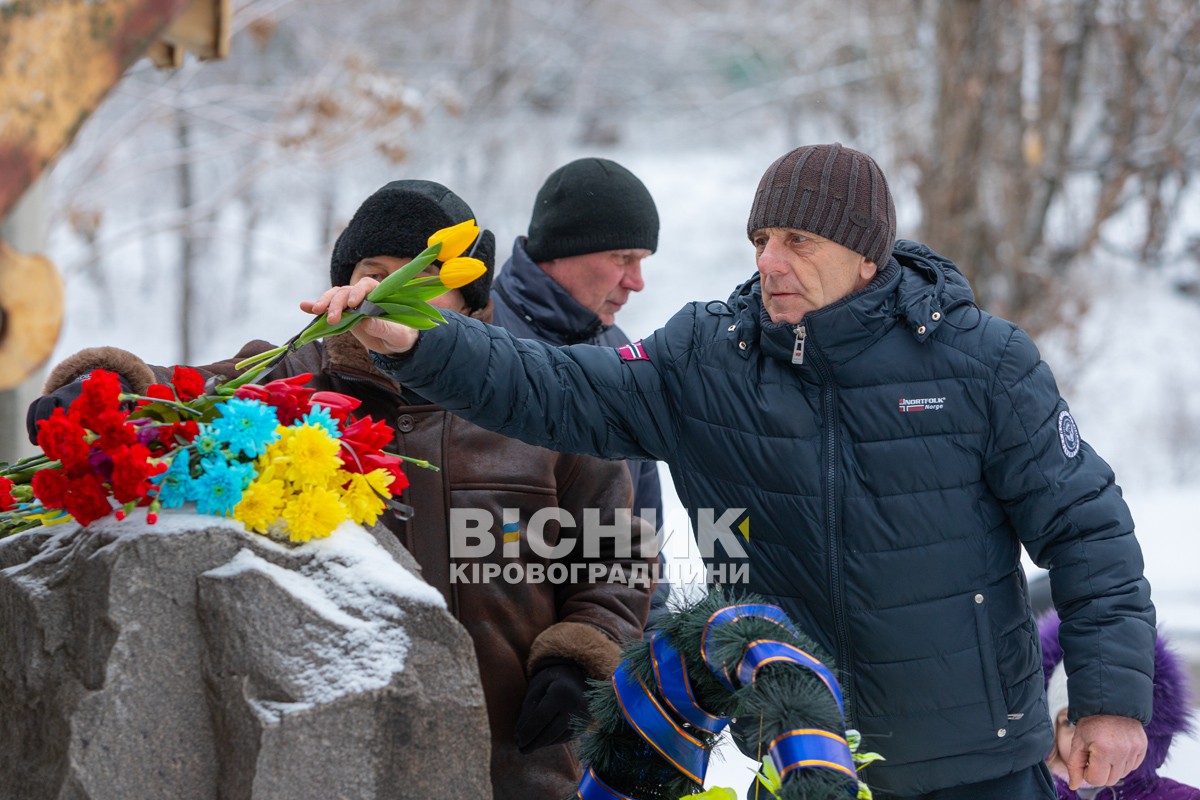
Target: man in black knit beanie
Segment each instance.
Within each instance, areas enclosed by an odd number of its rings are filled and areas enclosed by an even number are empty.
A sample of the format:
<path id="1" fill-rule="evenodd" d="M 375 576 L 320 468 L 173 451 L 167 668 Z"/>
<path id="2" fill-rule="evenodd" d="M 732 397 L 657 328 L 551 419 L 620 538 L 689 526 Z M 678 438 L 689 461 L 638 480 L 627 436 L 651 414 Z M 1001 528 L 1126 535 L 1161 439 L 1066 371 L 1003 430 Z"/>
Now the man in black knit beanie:
<path id="1" fill-rule="evenodd" d="M 526 237 L 517 237 L 511 254 L 492 285 L 493 323 L 522 338 L 536 339 L 557 345 L 583 343 L 620 347 L 629 345 L 630 339 L 615 323 L 616 315 L 632 293 L 643 290 L 642 261 L 658 248 L 659 217 L 654 200 L 642 181 L 621 164 L 597 156 L 574 160 L 551 172 L 537 193 Z M 662 523 L 662 494 L 656 461 L 629 461 L 634 487 L 634 512 L 652 521 L 657 530 Z M 669 594 L 669 581 L 663 577 L 655 594 L 650 622 L 662 612 Z"/>

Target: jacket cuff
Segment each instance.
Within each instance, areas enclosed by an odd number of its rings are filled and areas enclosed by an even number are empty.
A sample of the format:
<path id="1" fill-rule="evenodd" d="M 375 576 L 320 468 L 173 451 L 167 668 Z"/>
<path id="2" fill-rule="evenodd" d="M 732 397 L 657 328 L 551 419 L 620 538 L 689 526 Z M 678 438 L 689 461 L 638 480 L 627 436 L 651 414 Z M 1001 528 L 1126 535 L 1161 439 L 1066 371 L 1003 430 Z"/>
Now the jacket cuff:
<path id="1" fill-rule="evenodd" d="M 571 661 L 581 666 L 589 678 L 604 680 L 609 679 L 621 661 L 621 647 L 597 628 L 586 624 L 571 622 L 560 622 L 544 630 L 533 642 L 527 664 L 527 672 L 530 676 L 544 660 L 561 659 Z"/>
<path id="2" fill-rule="evenodd" d="M 115 372 L 122 377 L 136 394 L 144 394 L 146 389 L 157 380 L 154 372 L 141 358 L 120 348 L 104 346 L 84 349 L 67 358 L 54 367 L 46 378 L 42 393 L 49 394 L 81 377 L 86 376 L 96 369 L 103 369 Z"/>

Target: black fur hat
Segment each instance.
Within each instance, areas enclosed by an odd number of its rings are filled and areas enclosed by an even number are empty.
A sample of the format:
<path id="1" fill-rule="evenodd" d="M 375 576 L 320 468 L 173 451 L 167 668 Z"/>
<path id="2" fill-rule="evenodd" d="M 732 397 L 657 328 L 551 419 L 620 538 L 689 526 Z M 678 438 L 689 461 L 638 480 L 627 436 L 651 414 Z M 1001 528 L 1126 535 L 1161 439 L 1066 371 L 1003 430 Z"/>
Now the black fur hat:
<path id="1" fill-rule="evenodd" d="M 388 183 L 365 200 L 335 243 L 331 259 L 331 286 L 341 286 L 348 282 L 355 267 L 361 259 L 379 256 L 413 258 L 426 248 L 428 237 L 438 230 L 475 217 L 473 211 L 460 197 L 439 183 L 422 180 L 401 180 Z M 483 262 L 488 271 L 483 276 L 460 289 L 465 301 L 472 310 L 487 306 L 491 282 L 494 274 L 495 240 L 491 231 L 483 229 L 471 255 Z"/>

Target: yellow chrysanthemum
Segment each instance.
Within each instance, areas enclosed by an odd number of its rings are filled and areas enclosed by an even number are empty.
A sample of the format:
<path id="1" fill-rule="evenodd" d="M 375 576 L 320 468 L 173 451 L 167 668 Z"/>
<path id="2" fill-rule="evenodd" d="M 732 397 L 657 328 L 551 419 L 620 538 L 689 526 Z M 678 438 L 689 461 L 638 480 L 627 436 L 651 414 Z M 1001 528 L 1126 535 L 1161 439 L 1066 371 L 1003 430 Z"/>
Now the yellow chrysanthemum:
<path id="1" fill-rule="evenodd" d="M 365 525 L 373 525 L 386 506 L 386 499 L 391 497 L 389 488 L 394 479 L 393 475 L 386 470 L 378 469 L 366 474 L 351 474 L 349 483 L 342 493 L 342 500 L 348 509 L 350 518 L 357 523 Z"/>
<path id="2" fill-rule="evenodd" d="M 290 436 L 290 428 L 280 425 L 276 430 L 280 437 L 268 446 L 255 462 L 258 479 L 265 480 L 283 479 L 290 459 L 287 455 L 287 447 L 286 442 Z"/>
<path id="3" fill-rule="evenodd" d="M 459 288 L 477 279 L 486 272 L 486 266 L 478 259 L 467 257 L 458 257 L 445 262 L 440 271 L 438 276 L 442 283 L 450 289 Z"/>
<path id="4" fill-rule="evenodd" d="M 345 486 L 349 483 L 353 474 L 345 469 L 340 469 L 331 475 L 327 488 L 336 492 L 341 492 Z"/>
<path id="5" fill-rule="evenodd" d="M 250 530 L 260 533 L 266 533 L 272 524 L 279 518 L 285 502 L 285 487 L 281 480 L 266 478 L 260 476 L 245 489 L 241 500 L 233 510 L 233 517 L 239 520 Z"/>
<path id="6" fill-rule="evenodd" d="M 445 263 L 460 256 L 477 238 L 480 230 L 473 218 L 452 226 L 438 230 L 428 238 L 427 244 L 431 247 L 438 243 L 442 244 L 437 259 Z"/>
<path id="7" fill-rule="evenodd" d="M 288 435 L 281 440 L 287 462 L 285 474 L 287 480 L 301 486 L 327 486 L 332 475 L 341 468 L 342 463 L 339 457 L 340 445 L 323 427 L 310 425 L 289 428 Z"/>
<path id="8" fill-rule="evenodd" d="M 347 510 L 341 502 L 337 493 L 324 488 L 311 488 L 290 497 L 281 515 L 287 525 L 289 538 L 296 542 L 305 542 L 312 539 L 328 537 L 337 526 L 347 519 Z"/>

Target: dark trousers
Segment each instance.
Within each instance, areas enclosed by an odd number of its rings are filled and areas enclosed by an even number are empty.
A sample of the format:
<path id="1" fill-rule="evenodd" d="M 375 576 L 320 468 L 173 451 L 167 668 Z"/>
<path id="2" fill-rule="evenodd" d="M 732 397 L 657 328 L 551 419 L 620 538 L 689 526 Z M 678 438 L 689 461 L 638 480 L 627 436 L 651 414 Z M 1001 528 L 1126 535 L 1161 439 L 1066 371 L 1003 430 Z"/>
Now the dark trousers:
<path id="1" fill-rule="evenodd" d="M 1025 770 L 998 778 L 978 783 L 963 785 L 908 797 L 875 792 L 876 800 L 1057 800 L 1057 794 L 1052 776 L 1045 764 L 1038 764 Z"/>

